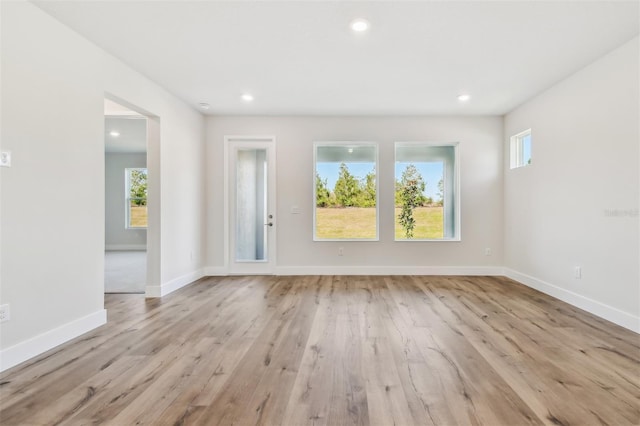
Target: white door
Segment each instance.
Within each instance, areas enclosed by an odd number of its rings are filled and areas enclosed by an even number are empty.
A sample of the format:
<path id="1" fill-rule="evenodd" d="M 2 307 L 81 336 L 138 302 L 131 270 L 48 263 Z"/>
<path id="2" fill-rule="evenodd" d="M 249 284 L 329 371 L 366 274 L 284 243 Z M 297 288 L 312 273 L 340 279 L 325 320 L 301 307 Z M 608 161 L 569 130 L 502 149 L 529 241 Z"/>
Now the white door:
<path id="1" fill-rule="evenodd" d="M 229 272 L 233 274 L 272 274 L 274 269 L 276 248 L 275 239 L 276 220 L 275 216 L 275 137 L 239 137 L 225 136 L 227 189 L 227 255 Z"/>

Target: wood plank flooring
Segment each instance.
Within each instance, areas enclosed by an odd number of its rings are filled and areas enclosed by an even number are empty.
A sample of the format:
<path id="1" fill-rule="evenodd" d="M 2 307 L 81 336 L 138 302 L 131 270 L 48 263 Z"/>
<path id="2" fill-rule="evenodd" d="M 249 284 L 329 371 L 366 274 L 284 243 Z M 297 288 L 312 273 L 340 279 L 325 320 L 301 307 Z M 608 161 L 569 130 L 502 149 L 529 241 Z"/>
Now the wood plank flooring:
<path id="1" fill-rule="evenodd" d="M 109 324 L 0 375 L 0 425 L 137 425 L 531 425 L 640 425 L 640 336 L 503 277 L 326 276 L 206 278 L 162 299 L 145 300 L 142 295 L 106 295 Z"/>

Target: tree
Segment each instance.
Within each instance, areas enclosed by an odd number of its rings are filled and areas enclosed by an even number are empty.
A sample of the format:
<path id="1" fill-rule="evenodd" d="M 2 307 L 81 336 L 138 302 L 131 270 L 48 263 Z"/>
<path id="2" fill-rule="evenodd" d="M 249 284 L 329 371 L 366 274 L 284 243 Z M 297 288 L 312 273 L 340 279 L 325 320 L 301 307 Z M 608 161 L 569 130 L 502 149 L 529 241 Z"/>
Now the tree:
<path id="1" fill-rule="evenodd" d="M 376 174 L 375 169 L 368 173 L 362 181 L 358 199 L 357 204 L 358 207 L 376 207 Z"/>
<path id="2" fill-rule="evenodd" d="M 356 205 L 360 189 L 358 180 L 350 173 L 345 163 L 341 163 L 339 170 L 339 175 L 334 188 L 334 193 L 338 204 L 344 207 L 351 207 Z"/>
<path id="3" fill-rule="evenodd" d="M 129 180 L 130 192 L 129 196 L 132 201 L 138 206 L 145 205 L 147 204 L 147 172 L 146 168 L 141 170 L 135 169 L 130 171 Z"/>
<path id="4" fill-rule="evenodd" d="M 443 204 L 444 196 L 444 183 L 443 178 L 441 178 L 438 183 L 438 191 L 437 195 L 438 199 L 436 203 L 437 204 L 440 206 L 444 205 Z"/>
<path id="5" fill-rule="evenodd" d="M 317 172 L 316 175 L 316 207 L 327 207 L 330 202 L 330 192 L 327 186 L 327 179 L 322 180 Z"/>
<path id="6" fill-rule="evenodd" d="M 415 225 L 415 220 L 413 216 L 413 210 L 420 205 L 424 197 L 423 193 L 425 189 L 426 185 L 421 175 L 413 164 L 409 164 L 402 174 L 399 187 L 399 194 L 401 211 L 398 217 L 401 225 L 405 231 L 406 238 L 412 238 Z"/>

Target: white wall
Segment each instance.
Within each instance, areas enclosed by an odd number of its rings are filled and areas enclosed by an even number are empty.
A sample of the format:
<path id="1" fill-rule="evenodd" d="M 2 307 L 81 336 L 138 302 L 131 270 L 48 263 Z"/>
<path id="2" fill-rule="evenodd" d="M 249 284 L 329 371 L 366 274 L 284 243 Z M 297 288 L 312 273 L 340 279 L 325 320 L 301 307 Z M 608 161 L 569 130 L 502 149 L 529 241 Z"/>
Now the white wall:
<path id="1" fill-rule="evenodd" d="M 532 166 L 509 170 L 509 156 L 505 154 L 505 264 L 511 276 L 549 293 L 640 332 L 639 220 L 638 216 L 639 198 L 639 42 L 636 38 L 506 115 L 505 120 L 505 150 L 510 136 L 528 128 L 532 129 Z M 582 279 L 573 279 L 575 266 L 582 266 Z M 608 210 L 619 210 L 623 216 L 608 216 Z"/>
<path id="2" fill-rule="evenodd" d="M 130 249 L 146 249 L 146 229 L 126 228 L 125 173 L 126 168 L 146 168 L 146 153 L 105 153 L 105 246 L 107 250 Z"/>
<path id="3" fill-rule="evenodd" d="M 473 267 L 466 272 L 493 272 L 490 267 L 501 266 L 503 253 L 502 216 L 502 119 L 498 117 L 443 118 L 393 117 L 209 117 L 207 121 L 208 207 L 207 217 L 210 228 L 208 233 L 207 258 L 211 273 L 224 273 L 224 210 L 223 205 L 224 135 L 275 135 L 277 140 L 277 209 L 275 218 L 278 248 L 277 253 L 278 273 L 321 273 L 447 272 L 459 267 Z M 460 142 L 462 210 L 461 242 L 394 242 L 394 145 L 396 141 Z M 313 227 L 313 141 L 375 141 L 379 143 L 380 221 L 380 242 L 314 242 L 312 237 Z M 290 214 L 291 206 L 299 206 L 301 214 Z M 487 246 L 494 252 L 489 258 L 483 254 Z M 338 247 L 344 247 L 344 256 L 338 257 Z M 449 267 L 449 269 L 427 269 L 430 267 Z"/>
<path id="4" fill-rule="evenodd" d="M 204 158 L 203 119 L 201 115 L 152 82 L 84 39 L 30 3 L 24 2 L 1 2 L 2 148 L 13 152 L 13 168 L 2 168 L 0 303 L 11 304 L 11 321 L 0 324 L 1 369 L 6 368 L 105 322 L 103 299 L 104 205 L 104 122 L 103 107 L 105 94 L 126 101 L 151 115 L 149 135 L 156 145 L 149 146 L 150 192 L 157 191 L 156 206 L 157 273 L 150 275 L 154 289 L 160 294 L 185 284 L 202 274 L 204 214 Z"/>
<path id="5" fill-rule="evenodd" d="M 207 119 L 206 156 L 201 115 L 149 80 L 96 47 L 28 2 L 1 2 L 1 148 L 13 151 L 13 168 L 1 168 L 0 303 L 11 303 L 11 321 L 0 325 L 1 370 L 103 323 L 104 178 L 103 103 L 105 93 L 151 115 L 149 157 L 150 198 L 157 215 L 151 219 L 159 232 L 149 234 L 149 244 L 157 244 L 156 272 L 148 289 L 159 296 L 202 275 L 202 267 L 223 268 L 223 135 L 276 135 L 278 143 L 278 197 L 277 204 L 278 262 L 281 272 L 337 270 L 382 271 L 385 266 L 402 272 L 422 267 L 476 267 L 479 272 L 506 264 L 519 279 L 550 285 L 575 303 L 593 303 L 607 314 L 620 312 L 623 319 L 638 317 L 638 217 L 607 217 L 604 210 L 638 211 L 638 39 L 625 46 L 507 115 L 504 123 L 507 136 L 526 127 L 534 128 L 534 166 L 505 174 L 503 125 L 501 117 L 436 118 L 348 117 L 223 117 Z M 460 141 L 462 197 L 462 242 L 393 242 L 393 141 Z M 371 140 L 380 142 L 380 242 L 312 242 L 313 141 Z M 583 266 L 583 279 L 575 282 L 571 277 L 574 265 Z M 292 205 L 301 207 L 301 215 L 289 214 Z M 484 257 L 484 247 L 492 247 L 493 257 Z M 337 257 L 337 247 L 345 247 L 345 256 Z"/>

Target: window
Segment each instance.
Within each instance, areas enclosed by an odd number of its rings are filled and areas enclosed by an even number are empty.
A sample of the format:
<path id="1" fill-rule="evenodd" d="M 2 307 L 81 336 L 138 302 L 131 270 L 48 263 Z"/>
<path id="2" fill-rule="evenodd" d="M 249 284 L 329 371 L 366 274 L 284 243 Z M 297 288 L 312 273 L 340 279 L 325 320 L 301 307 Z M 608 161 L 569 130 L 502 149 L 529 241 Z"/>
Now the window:
<path id="1" fill-rule="evenodd" d="M 531 148 L 531 129 L 528 129 L 511 137 L 510 148 L 510 168 L 512 169 L 529 165 L 532 163 Z"/>
<path id="2" fill-rule="evenodd" d="M 457 144 L 438 145 L 414 142 L 396 142 L 395 149 L 395 241 L 422 240 L 459 240 L 459 190 L 457 156 Z"/>
<path id="3" fill-rule="evenodd" d="M 377 155 L 377 147 L 376 143 L 358 142 L 316 143 L 314 167 L 315 178 L 314 193 L 314 240 L 377 240 L 378 236 Z"/>
<path id="4" fill-rule="evenodd" d="M 125 171 L 125 193 L 126 215 L 126 228 L 147 228 L 147 168 L 127 168 Z"/>

